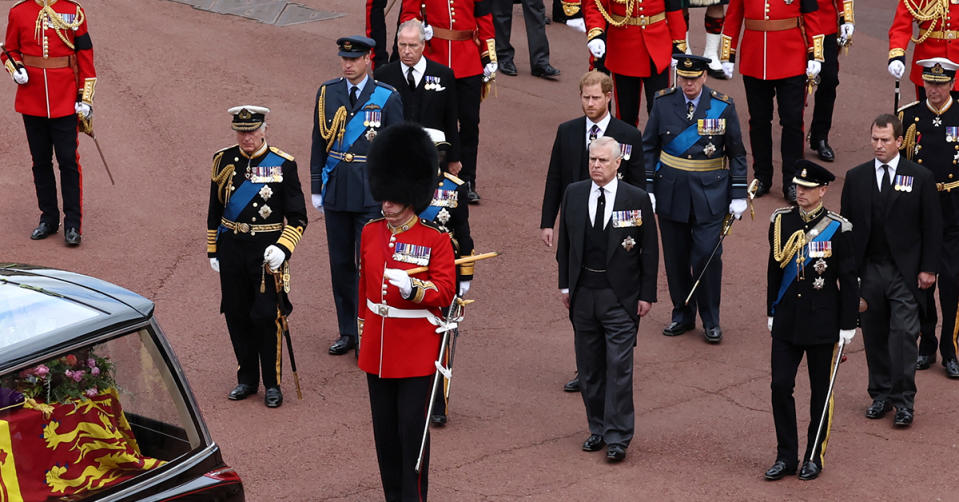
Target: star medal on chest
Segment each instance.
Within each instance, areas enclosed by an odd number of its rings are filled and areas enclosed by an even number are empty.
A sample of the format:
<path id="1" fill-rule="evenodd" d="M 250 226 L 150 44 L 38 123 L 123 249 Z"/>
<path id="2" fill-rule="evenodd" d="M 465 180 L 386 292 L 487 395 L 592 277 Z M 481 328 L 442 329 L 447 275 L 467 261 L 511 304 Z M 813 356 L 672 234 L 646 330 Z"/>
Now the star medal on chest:
<path id="1" fill-rule="evenodd" d="M 814 279 L 812 284 L 813 288 L 817 290 L 821 290 L 824 286 L 825 282 L 824 278 L 820 276 Z"/>
<path id="2" fill-rule="evenodd" d="M 635 246 L 636 242 L 633 238 L 632 236 L 627 236 L 622 242 L 622 246 L 627 252 L 630 251 Z"/>
<path id="3" fill-rule="evenodd" d="M 951 143 L 959 141 L 959 127 L 955 126 L 946 126 L 945 130 L 946 132 L 945 141 Z"/>
<path id="4" fill-rule="evenodd" d="M 261 218 L 266 219 L 272 214 L 272 210 L 268 205 L 264 204 L 260 209 L 258 212 L 261 217 Z"/>
<path id="5" fill-rule="evenodd" d="M 269 200 L 273 193 L 272 189 L 267 185 L 265 185 L 260 189 L 259 194 L 261 198 L 265 201 Z"/>
<path id="6" fill-rule="evenodd" d="M 827 262 L 823 258 L 819 258 L 814 265 L 814 269 L 818 275 L 822 275 L 828 266 Z"/>
<path id="7" fill-rule="evenodd" d="M 936 127 L 940 127 L 942 124 L 942 120 L 940 116 L 936 116 L 932 121 L 933 125 Z"/>
<path id="8" fill-rule="evenodd" d="M 451 215 L 444 206 L 437 214 L 436 218 L 441 224 L 445 225 L 449 220 Z"/>
<path id="9" fill-rule="evenodd" d="M 708 157 L 712 156 L 716 151 L 717 150 L 715 146 L 710 141 L 705 145 L 703 149 L 703 153 Z"/>

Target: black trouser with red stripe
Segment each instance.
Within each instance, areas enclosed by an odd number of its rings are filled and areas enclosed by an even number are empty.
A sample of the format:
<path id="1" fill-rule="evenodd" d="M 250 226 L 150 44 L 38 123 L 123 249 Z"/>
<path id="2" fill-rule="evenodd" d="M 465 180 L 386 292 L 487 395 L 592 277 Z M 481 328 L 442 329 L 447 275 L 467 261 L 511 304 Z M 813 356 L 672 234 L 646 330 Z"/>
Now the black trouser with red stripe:
<path id="1" fill-rule="evenodd" d="M 458 104 L 458 112 L 460 147 L 460 154 L 462 169 L 457 176 L 464 181 L 470 183 L 470 190 L 476 191 L 477 159 L 479 136 L 480 108 L 483 83 L 482 75 L 456 78 L 456 89 Z"/>
<path id="2" fill-rule="evenodd" d="M 56 179 L 53 169 L 53 156 L 55 152 L 59 167 L 65 228 L 74 228 L 81 232 L 82 204 L 82 173 L 77 152 L 78 138 L 77 117 L 75 114 L 63 117 L 51 118 L 27 115 L 23 115 L 26 134 L 33 162 L 32 168 L 39 207 L 42 221 L 54 228 L 59 228 L 60 216 L 58 204 Z"/>
<path id="3" fill-rule="evenodd" d="M 615 91 L 616 109 L 616 117 L 631 125 L 638 127 L 639 107 L 641 101 L 640 92 L 645 92 L 647 114 L 651 109 L 656 92 L 669 86 L 668 68 L 661 72 L 647 77 L 635 77 L 613 73 L 613 79 Z M 649 62 L 651 71 L 655 71 L 655 65 L 651 59 Z"/>
<path id="4" fill-rule="evenodd" d="M 424 429 L 433 376 L 402 378 L 381 378 L 372 374 L 367 374 L 375 445 L 386 502 L 425 502 L 427 498 L 429 455 L 429 438 L 427 442 L 420 473 L 415 472 L 415 468 Z"/>

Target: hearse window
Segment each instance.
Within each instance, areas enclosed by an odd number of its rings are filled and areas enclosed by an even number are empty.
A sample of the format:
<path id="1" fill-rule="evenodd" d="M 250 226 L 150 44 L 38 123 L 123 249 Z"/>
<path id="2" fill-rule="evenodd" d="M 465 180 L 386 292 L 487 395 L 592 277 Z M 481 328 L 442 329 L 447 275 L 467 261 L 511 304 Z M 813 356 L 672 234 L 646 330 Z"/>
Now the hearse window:
<path id="1" fill-rule="evenodd" d="M 100 315 L 99 311 L 67 299 L 5 282 L 0 282 L 0 349 L 19 343 L 27 338 L 57 330 Z"/>

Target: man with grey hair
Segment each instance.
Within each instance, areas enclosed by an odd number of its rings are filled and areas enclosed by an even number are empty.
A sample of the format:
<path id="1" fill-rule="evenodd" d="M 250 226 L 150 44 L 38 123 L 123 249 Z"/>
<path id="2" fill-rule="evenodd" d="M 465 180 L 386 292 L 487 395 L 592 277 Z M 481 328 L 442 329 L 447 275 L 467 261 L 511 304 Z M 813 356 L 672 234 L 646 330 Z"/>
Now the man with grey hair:
<path id="1" fill-rule="evenodd" d="M 412 19 L 401 24 L 397 33 L 399 59 L 376 69 L 374 73 L 374 79 L 392 86 L 399 92 L 402 101 L 405 120 L 417 123 L 430 130 L 435 140 L 442 140 L 450 144 L 450 148 L 446 155 L 450 172 L 456 176 L 461 168 L 457 116 L 458 110 L 454 72 L 450 68 L 430 60 L 423 56 L 426 32 L 420 20 Z"/>
<path id="2" fill-rule="evenodd" d="M 590 434 L 582 446 L 583 451 L 597 451 L 608 444 L 607 459 L 612 462 L 622 461 L 633 434 L 635 421 L 632 392 L 633 349 L 635 345 L 639 319 L 647 314 L 655 301 L 658 265 L 658 243 L 651 202 L 647 191 L 618 181 L 616 174 L 621 160 L 621 147 L 613 138 L 603 136 L 590 143 L 588 167 L 590 179 L 572 183 L 567 188 L 562 205 L 557 243 L 557 258 L 559 265 L 559 285 L 562 302 L 568 309 L 573 326 L 576 358 Z"/>

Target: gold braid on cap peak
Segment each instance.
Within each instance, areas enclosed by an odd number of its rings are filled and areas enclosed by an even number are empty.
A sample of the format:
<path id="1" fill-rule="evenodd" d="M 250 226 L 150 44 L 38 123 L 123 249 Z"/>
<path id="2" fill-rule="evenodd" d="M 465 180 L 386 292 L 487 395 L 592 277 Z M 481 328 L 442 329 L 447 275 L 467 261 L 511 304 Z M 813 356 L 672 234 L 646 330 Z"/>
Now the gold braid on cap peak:
<path id="1" fill-rule="evenodd" d="M 333 139 L 335 135 L 341 143 L 345 132 L 345 128 L 347 120 L 347 110 L 345 106 L 340 106 L 336 111 L 328 128 L 326 124 L 325 111 L 325 97 L 326 85 L 321 87 L 317 110 L 320 136 L 326 141 L 326 152 L 330 151 L 334 142 Z"/>

